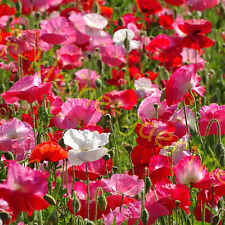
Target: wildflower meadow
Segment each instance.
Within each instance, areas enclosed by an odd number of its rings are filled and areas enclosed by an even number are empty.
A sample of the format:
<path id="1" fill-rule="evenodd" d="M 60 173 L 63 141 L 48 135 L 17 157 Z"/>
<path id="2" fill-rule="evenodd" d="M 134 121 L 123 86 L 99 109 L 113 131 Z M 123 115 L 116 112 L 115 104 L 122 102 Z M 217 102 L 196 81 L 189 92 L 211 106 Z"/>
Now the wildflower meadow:
<path id="1" fill-rule="evenodd" d="M 0 0 L 0 7 L 0 225 L 173 225 L 225 225 L 225 49 L 225 0 Z"/>

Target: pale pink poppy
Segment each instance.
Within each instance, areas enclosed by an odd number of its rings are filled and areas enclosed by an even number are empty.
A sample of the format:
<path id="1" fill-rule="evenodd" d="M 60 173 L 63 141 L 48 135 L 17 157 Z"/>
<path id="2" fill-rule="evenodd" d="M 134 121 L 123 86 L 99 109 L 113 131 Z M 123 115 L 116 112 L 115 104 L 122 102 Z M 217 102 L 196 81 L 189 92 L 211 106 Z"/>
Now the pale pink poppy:
<path id="1" fill-rule="evenodd" d="M 200 160 L 198 156 L 194 155 L 192 156 L 187 156 L 180 160 L 173 169 L 176 179 L 177 183 L 180 184 L 184 184 L 188 185 L 199 182 L 201 180 L 206 176 L 208 172 L 206 168 L 202 165 Z"/>
<path id="2" fill-rule="evenodd" d="M 61 111 L 57 114 L 53 120 L 54 125 L 60 128 L 61 129 L 65 129 L 76 128 L 79 123 L 82 122 L 85 124 L 95 124 L 100 120 L 102 116 L 99 104 L 97 101 L 80 98 L 81 99 L 72 99 L 62 104 L 61 109 Z"/>
<path id="3" fill-rule="evenodd" d="M 81 67 L 83 63 L 82 61 L 83 57 L 81 49 L 72 44 L 68 44 L 70 45 L 64 45 L 56 52 L 59 59 L 59 66 L 63 68 L 64 69 L 73 69 L 79 67 Z"/>
<path id="4" fill-rule="evenodd" d="M 189 93 L 189 91 L 195 92 L 201 96 L 204 96 L 205 91 L 205 87 L 204 86 L 200 86 L 201 78 L 201 77 L 196 74 L 196 67 L 193 63 L 189 65 L 185 65 L 176 70 L 170 77 L 166 86 L 165 95 L 166 93 L 166 101 L 169 107 L 170 106 L 177 103 L 178 103 L 184 99 L 185 95 Z"/>
<path id="5" fill-rule="evenodd" d="M 84 88 L 84 87 L 88 88 L 86 87 L 91 87 L 95 88 L 96 86 L 96 79 L 100 79 L 100 75 L 97 74 L 96 71 L 86 69 L 82 69 L 75 72 L 75 77 L 76 75 L 75 79 L 78 83 L 80 89 Z"/>
<path id="6" fill-rule="evenodd" d="M 199 127 L 201 135 L 204 136 L 206 133 L 207 128 L 211 120 L 214 119 L 218 120 L 220 127 L 221 131 L 221 135 L 224 135 L 225 133 L 225 114 L 224 116 L 225 109 L 225 105 L 219 106 L 218 104 L 214 103 L 213 103 L 208 106 L 202 106 L 201 110 L 200 108 L 200 113 L 201 117 L 199 121 Z M 210 127 L 208 134 L 209 135 L 218 135 L 218 131 L 217 124 L 214 122 L 213 122 Z"/>
<path id="7" fill-rule="evenodd" d="M 48 189 L 48 184 L 47 180 L 48 176 L 47 172 L 42 172 L 34 170 L 28 167 L 24 167 L 14 161 L 9 161 L 8 175 L 6 181 L 0 184 L 0 198 L 6 201 L 9 205 L 10 209 L 16 217 L 21 211 L 26 211 L 30 217 L 34 210 L 41 210 L 47 208 L 49 205 L 42 197 L 47 193 Z"/>
<path id="8" fill-rule="evenodd" d="M 169 107 L 166 103 L 166 100 L 164 100 L 160 102 L 161 92 L 159 92 L 157 93 L 152 95 L 144 99 L 141 103 L 138 109 L 138 115 L 141 119 L 143 122 L 145 119 L 149 119 L 156 118 L 156 110 L 154 106 L 156 103 L 158 106 L 158 118 L 162 119 L 166 119 L 168 120 L 172 115 L 174 113 L 178 106 L 177 104 Z"/>
<path id="9" fill-rule="evenodd" d="M 136 175 L 120 174 L 115 174 L 109 179 L 102 179 L 100 180 L 102 189 L 113 194 L 123 194 L 126 196 L 131 197 L 135 197 L 137 194 L 141 192 L 144 187 L 144 183 L 143 180 L 138 181 L 138 177 Z"/>
<path id="10" fill-rule="evenodd" d="M 33 148 L 34 146 L 34 135 L 32 127 L 28 124 L 19 120 L 15 117 L 14 119 L 0 126 L 0 147 L 1 151 L 5 152 L 10 151 L 14 153 L 16 155 L 22 155 Z"/>
<path id="11" fill-rule="evenodd" d="M 126 62 L 125 57 L 125 49 L 122 47 L 118 45 L 117 46 L 113 45 L 112 45 L 105 47 L 101 47 L 100 50 L 100 54 L 102 58 L 102 61 L 106 64 L 111 67 L 116 67 L 121 65 L 121 64 Z"/>
<path id="12" fill-rule="evenodd" d="M 15 83 L 8 91 L 3 92 L 2 96 L 4 101 L 8 104 L 12 104 L 19 101 L 20 100 L 25 100 L 29 103 L 33 103 L 34 101 L 39 99 L 43 97 L 43 95 L 47 95 L 48 93 L 51 89 L 52 84 L 51 82 L 43 83 L 41 82 L 41 78 L 36 75 L 33 76 L 31 75 L 24 77 L 20 80 Z"/>
<path id="13" fill-rule="evenodd" d="M 196 68 L 202 71 L 203 70 L 205 65 L 205 61 L 204 59 L 200 57 L 199 52 L 194 49 L 190 48 L 183 48 L 182 52 L 181 52 L 183 63 L 187 63 L 194 64 L 198 67 Z"/>

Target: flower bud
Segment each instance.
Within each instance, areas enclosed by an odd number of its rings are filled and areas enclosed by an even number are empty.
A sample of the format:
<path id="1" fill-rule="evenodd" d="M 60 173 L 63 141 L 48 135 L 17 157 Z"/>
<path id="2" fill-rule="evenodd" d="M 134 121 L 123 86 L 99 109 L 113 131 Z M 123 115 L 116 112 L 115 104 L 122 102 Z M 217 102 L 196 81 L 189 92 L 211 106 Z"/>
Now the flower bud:
<path id="1" fill-rule="evenodd" d="M 149 189 L 150 189 L 152 184 L 150 178 L 148 177 L 146 177 L 145 186 L 145 193 L 148 193 Z"/>
<path id="2" fill-rule="evenodd" d="M 212 219 L 212 223 L 210 224 L 214 225 L 218 225 L 220 221 L 220 218 L 219 214 L 215 214 L 217 215 L 214 215 Z"/>
<path id="3" fill-rule="evenodd" d="M 50 205 L 54 205 L 55 206 L 56 205 L 56 201 L 53 196 L 52 196 L 48 194 L 47 194 L 43 197 Z"/>
<path id="4" fill-rule="evenodd" d="M 215 150 L 215 154 L 217 158 L 218 159 L 221 166 L 224 167 L 225 163 L 225 149 L 223 143 L 219 142 L 216 144 Z"/>
<path id="5" fill-rule="evenodd" d="M 110 155 L 108 154 L 106 155 L 104 155 L 103 158 L 104 161 L 108 161 L 110 159 Z"/>
<path id="6" fill-rule="evenodd" d="M 149 214 L 147 210 L 145 209 L 144 208 L 141 214 L 141 218 L 144 225 L 147 225 L 149 217 Z"/>
<path id="7" fill-rule="evenodd" d="M 75 213 L 79 212 L 81 207 L 81 204 L 79 199 L 75 196 L 76 197 L 72 198 L 72 202 L 74 210 Z"/>
<path id="8" fill-rule="evenodd" d="M 95 81 L 97 87 L 100 88 L 102 87 L 102 83 L 101 79 L 98 79 L 98 77 Z"/>
<path id="9" fill-rule="evenodd" d="M 75 223 L 73 224 L 80 225 L 84 225 L 85 224 L 81 216 L 76 216 L 75 219 Z"/>
<path id="10" fill-rule="evenodd" d="M 132 152 L 133 148 L 134 147 L 130 144 L 125 143 L 123 144 L 124 146 L 126 151 L 128 152 Z"/>
<path id="11" fill-rule="evenodd" d="M 100 197 L 98 199 L 99 208 L 102 212 L 103 211 L 105 210 L 107 206 L 107 202 L 105 197 L 103 193 L 102 193 Z"/>
<path id="12" fill-rule="evenodd" d="M 10 217 L 9 213 L 5 211 L 1 211 L 0 214 L 0 218 L 3 222 L 4 225 L 4 222 L 10 218 Z"/>
<path id="13" fill-rule="evenodd" d="M 120 17 L 118 20 L 118 26 L 123 26 L 124 22 L 122 18 Z"/>
<path id="14" fill-rule="evenodd" d="M 4 152 L 4 155 L 7 160 L 14 160 L 14 156 L 12 152 Z"/>
<path id="15" fill-rule="evenodd" d="M 94 222 L 87 219 L 85 219 L 85 225 L 95 225 L 95 223 Z"/>

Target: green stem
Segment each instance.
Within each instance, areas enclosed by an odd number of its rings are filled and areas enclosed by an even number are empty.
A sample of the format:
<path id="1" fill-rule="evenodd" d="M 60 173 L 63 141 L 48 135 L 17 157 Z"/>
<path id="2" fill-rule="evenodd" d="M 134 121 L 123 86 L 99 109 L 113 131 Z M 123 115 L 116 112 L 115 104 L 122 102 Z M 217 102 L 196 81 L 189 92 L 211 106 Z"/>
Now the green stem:
<path id="1" fill-rule="evenodd" d="M 89 219 L 89 182 L 88 171 L 87 162 L 85 162 L 86 173 L 87 185 L 87 219 Z"/>
<path id="2" fill-rule="evenodd" d="M 133 176 L 134 174 L 134 169 L 131 156 L 131 152 L 127 153 L 129 154 L 129 158 L 131 166 L 132 174 Z"/>
<path id="3" fill-rule="evenodd" d="M 189 148 L 191 151 L 191 149 L 190 134 L 189 129 L 187 117 L 185 103 L 184 99 L 183 101 L 183 105 L 185 120 L 187 133 L 189 137 L 188 140 Z"/>
<path id="4" fill-rule="evenodd" d="M 37 145 L 37 141 L 35 127 L 35 117 L 33 109 L 33 107 L 32 103 L 30 104 L 32 115 L 33 129 L 35 144 L 36 145 Z"/>
<path id="5" fill-rule="evenodd" d="M 214 195 L 213 186 L 212 187 L 212 200 L 210 208 L 210 225 L 212 225 L 212 214 L 213 216 L 212 211 L 214 199 Z"/>
<path id="6" fill-rule="evenodd" d="M 101 189 L 99 186 L 96 191 L 95 202 L 95 215 L 94 222 L 98 221 L 97 220 L 97 209 L 98 197 L 98 193 L 100 189 L 101 191 Z"/>
<path id="7" fill-rule="evenodd" d="M 121 213 L 123 201 L 124 195 L 123 193 L 122 196 L 120 204 L 120 211 Z"/>
<path id="8" fill-rule="evenodd" d="M 206 138 L 208 135 L 208 133 L 212 123 L 215 122 L 217 124 L 218 132 L 219 143 L 221 143 L 221 132 L 220 125 L 218 121 L 219 120 L 213 119 L 209 122 L 209 123 L 207 127 L 207 128 L 204 138 L 204 139 L 206 143 Z"/>

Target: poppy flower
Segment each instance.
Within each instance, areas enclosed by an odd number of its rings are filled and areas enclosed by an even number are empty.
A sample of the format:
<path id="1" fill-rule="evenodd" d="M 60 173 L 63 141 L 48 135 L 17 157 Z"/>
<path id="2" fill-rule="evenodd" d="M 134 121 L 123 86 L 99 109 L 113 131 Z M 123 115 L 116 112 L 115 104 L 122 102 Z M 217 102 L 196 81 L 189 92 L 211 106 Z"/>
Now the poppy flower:
<path id="1" fill-rule="evenodd" d="M 106 170 L 107 167 L 107 171 L 109 174 L 112 170 L 113 163 L 111 158 L 107 161 L 106 162 L 106 167 L 105 169 L 105 161 L 103 158 L 99 158 L 101 159 L 91 162 L 87 162 L 88 174 L 89 180 L 96 180 L 102 176 L 106 175 Z M 86 177 L 86 172 L 85 163 L 82 164 L 77 166 L 74 166 L 75 173 L 75 177 L 82 180 L 86 180 L 87 176 Z M 73 173 L 72 171 L 72 167 L 71 166 L 68 170 L 68 174 L 72 177 Z"/>
<path id="2" fill-rule="evenodd" d="M 18 118 L 13 118 L 13 119 L 7 122 L 0 126 L 0 148 L 2 152 L 12 151 L 14 154 L 23 156 L 23 155 L 34 147 L 34 135 L 32 127 L 28 124 L 17 119 Z"/>
<path id="3" fill-rule="evenodd" d="M 164 0 L 165 2 L 171 5 L 179 6 L 185 3 L 187 0 Z"/>
<path id="4" fill-rule="evenodd" d="M 186 65 L 181 67 L 174 72 L 170 77 L 166 86 L 165 95 L 166 93 L 166 101 L 169 107 L 170 106 L 177 103 L 178 103 L 184 99 L 186 94 L 188 94 L 189 91 L 193 91 L 197 93 L 201 96 L 204 96 L 205 91 L 205 87 L 203 86 L 200 87 L 201 78 L 196 73 L 196 66 L 192 64 L 188 65 Z"/>
<path id="5" fill-rule="evenodd" d="M 162 11 L 162 7 L 160 3 L 156 0 L 136 0 L 137 7 L 140 11 L 141 12 L 145 14 L 155 14 L 161 11 Z"/>
<path id="6" fill-rule="evenodd" d="M 171 15 L 163 15 L 159 16 L 159 23 L 163 28 L 168 29 L 173 29 L 172 25 L 173 23 L 173 16 Z"/>
<path id="7" fill-rule="evenodd" d="M 24 77 L 20 80 L 15 83 L 8 91 L 3 92 L 2 96 L 4 101 L 8 104 L 12 104 L 19 101 L 20 100 L 25 100 L 30 104 L 47 94 L 50 90 L 52 85 L 51 82 L 43 83 L 41 82 L 41 78 L 36 75 L 33 76 L 31 75 Z"/>
<path id="8" fill-rule="evenodd" d="M 14 161 L 8 161 L 9 165 L 8 170 L 8 176 L 6 181 L 0 184 L 0 198 L 4 200 L 8 203 L 10 209 L 16 217 L 19 213 L 23 211 L 27 212 L 30 217 L 34 210 L 41 210 L 47 208 L 49 205 L 42 197 L 47 193 L 48 189 L 48 185 L 47 179 L 49 175 L 45 173 L 39 171 L 33 170 L 27 167 L 24 167 Z"/>
<path id="9" fill-rule="evenodd" d="M 206 131 L 209 124 L 212 119 L 214 119 L 218 120 L 220 127 L 221 131 L 221 135 L 224 135 L 225 133 L 225 117 L 224 115 L 225 105 L 219 106 L 218 104 L 214 103 L 213 103 L 208 106 L 202 106 L 201 110 L 200 108 L 200 113 L 201 117 L 199 120 L 199 127 L 200 133 L 203 137 L 206 133 Z M 212 123 L 210 127 L 209 131 L 207 135 L 218 135 L 218 129 L 216 123 Z"/>
<path id="10" fill-rule="evenodd" d="M 96 79 L 100 79 L 100 76 L 95 72 L 97 71 L 85 69 L 82 69 L 75 72 L 75 79 L 77 82 L 79 86 L 79 88 L 80 90 L 85 87 L 88 88 L 86 87 L 91 87 L 96 88 Z"/>
<path id="11" fill-rule="evenodd" d="M 110 46 L 102 47 L 100 49 L 100 54 L 103 62 L 109 66 L 112 67 L 117 67 L 121 65 L 122 63 L 126 63 L 125 56 L 125 49 L 122 47 L 118 45 L 108 45 Z"/>
<path id="12" fill-rule="evenodd" d="M 189 0 L 185 3 L 189 6 L 190 6 L 191 11 L 195 10 L 199 11 L 203 11 L 207 9 L 213 8 L 214 7 L 221 2 L 219 1 L 221 0 Z"/>
<path id="13" fill-rule="evenodd" d="M 187 35 L 196 33 L 200 35 L 209 33 L 211 30 L 212 24 L 209 20 L 201 19 L 192 19 L 190 20 L 184 20 L 183 23 L 179 24 L 178 27 L 183 33 L 187 34 Z"/>
<path id="14" fill-rule="evenodd" d="M 85 183 L 77 181 L 74 186 L 74 190 L 81 204 L 81 205 L 79 212 L 75 215 L 80 215 L 83 219 L 87 218 L 87 188 Z M 115 209 L 115 208 L 120 206 L 122 198 L 122 196 L 120 195 L 111 195 L 106 197 L 107 205 L 106 209 L 103 211 L 99 209 L 99 204 L 97 204 L 97 219 L 101 218 L 102 214 L 107 215 L 110 211 Z M 100 185 L 100 181 L 96 181 L 94 182 L 90 182 L 89 185 L 89 218 L 90 220 L 94 220 L 95 210 L 95 199 L 97 187 L 101 186 Z M 134 199 L 124 196 L 123 199 L 123 204 L 127 204 L 135 201 Z M 70 198 L 67 205 L 70 211 L 73 214 L 72 200 Z"/>
<path id="15" fill-rule="evenodd" d="M 126 196 L 130 197 L 134 197 L 139 193 L 141 192 L 144 187 L 144 183 L 143 180 L 139 181 L 138 182 L 138 178 L 136 175 L 120 174 L 115 174 L 109 179 L 101 179 L 100 181 L 100 185 L 104 191 L 109 192 L 112 194 L 123 194 Z"/>
<path id="16" fill-rule="evenodd" d="M 131 89 L 126 89 L 128 90 L 120 91 L 114 90 L 105 94 L 102 98 L 105 103 L 106 107 L 106 108 L 110 108 L 113 110 L 119 109 L 122 108 L 126 110 L 130 110 L 134 107 L 133 106 L 137 104 L 137 97 L 135 92 Z"/>
<path id="17" fill-rule="evenodd" d="M 200 158 L 199 160 L 198 156 L 187 156 L 180 161 L 179 161 L 173 169 L 176 179 L 177 183 L 189 185 L 200 181 L 206 176 L 208 172 L 205 168 L 201 163 Z"/>
<path id="18" fill-rule="evenodd" d="M 107 144 L 109 140 L 109 133 L 104 133 L 100 134 L 87 130 L 79 131 L 81 130 L 71 129 L 64 133 L 63 140 L 64 138 L 64 143 L 69 146 L 73 149 L 68 152 L 68 159 L 72 165 L 80 165 L 84 162 L 92 162 L 98 160 L 105 155 L 108 151 L 109 150 L 101 146 L 103 146 Z"/>
<path id="19" fill-rule="evenodd" d="M 107 79 L 106 82 L 111 85 L 113 85 L 119 87 L 124 84 L 127 84 L 127 80 L 124 79 L 124 75 L 122 71 L 121 70 L 117 71 L 116 69 L 112 69 L 112 77 L 111 79 Z"/>
<path id="20" fill-rule="evenodd" d="M 66 159 L 68 154 L 68 152 L 66 151 L 55 142 L 51 141 L 47 141 L 39 144 L 36 146 L 35 147 L 32 151 L 29 158 L 29 162 L 35 162 L 33 161 L 40 162 L 46 160 L 54 162 L 56 162 L 62 159 Z"/>

